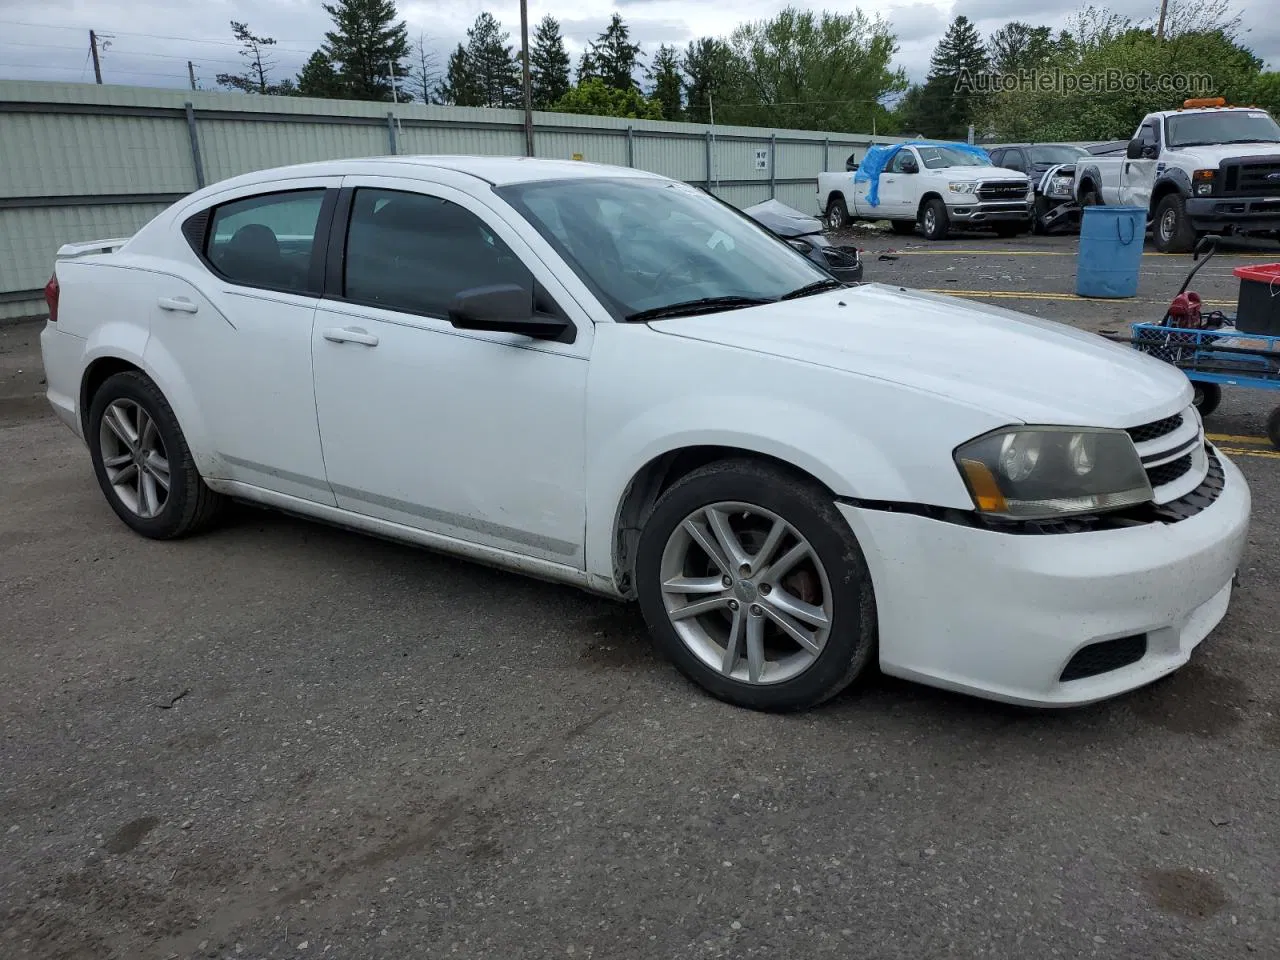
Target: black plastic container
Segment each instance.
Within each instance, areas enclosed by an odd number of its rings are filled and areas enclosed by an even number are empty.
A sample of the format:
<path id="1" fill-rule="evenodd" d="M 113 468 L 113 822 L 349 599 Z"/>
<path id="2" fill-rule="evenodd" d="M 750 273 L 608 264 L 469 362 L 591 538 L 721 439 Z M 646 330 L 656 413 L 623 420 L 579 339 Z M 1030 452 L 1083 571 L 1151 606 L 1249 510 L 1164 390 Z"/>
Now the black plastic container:
<path id="1" fill-rule="evenodd" d="M 1280 263 L 1235 267 L 1233 273 L 1240 281 L 1235 326 L 1239 332 L 1276 336 L 1280 336 Z"/>

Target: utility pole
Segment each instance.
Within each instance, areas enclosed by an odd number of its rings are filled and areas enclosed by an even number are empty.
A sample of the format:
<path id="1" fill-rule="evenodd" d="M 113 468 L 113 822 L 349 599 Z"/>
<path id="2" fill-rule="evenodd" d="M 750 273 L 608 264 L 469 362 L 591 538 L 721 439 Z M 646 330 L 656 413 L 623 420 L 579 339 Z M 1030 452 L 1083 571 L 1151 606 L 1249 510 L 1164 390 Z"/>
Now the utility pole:
<path id="1" fill-rule="evenodd" d="M 190 83 L 190 87 L 193 91 L 197 89 L 196 80 L 192 61 L 188 60 L 187 64 Z"/>
<path id="2" fill-rule="evenodd" d="M 90 29 L 89 34 L 90 47 L 96 83 L 100 86 L 103 82 L 99 57 L 98 42 L 96 32 Z"/>
<path id="3" fill-rule="evenodd" d="M 531 75 L 530 65 L 528 35 L 528 19 L 527 0 L 520 0 L 522 65 L 522 79 L 524 114 L 524 128 L 526 144 L 526 155 L 532 158 L 535 154 L 534 145 L 532 110 Z"/>
<path id="4" fill-rule="evenodd" d="M 1161 0 L 1158 22 L 1157 31 L 1156 35 L 1158 39 L 1163 39 L 1166 19 L 1168 0 Z"/>
<path id="5" fill-rule="evenodd" d="M 395 65 L 394 60 L 389 62 L 391 89 L 393 96 L 393 103 L 398 103 L 397 80 L 396 81 Z"/>

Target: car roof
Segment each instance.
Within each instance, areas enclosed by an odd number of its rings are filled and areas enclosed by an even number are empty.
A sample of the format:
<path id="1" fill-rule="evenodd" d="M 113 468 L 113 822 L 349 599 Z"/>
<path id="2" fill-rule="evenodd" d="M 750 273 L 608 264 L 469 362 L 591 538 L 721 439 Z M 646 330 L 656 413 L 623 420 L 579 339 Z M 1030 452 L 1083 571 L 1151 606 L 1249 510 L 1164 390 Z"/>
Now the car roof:
<path id="1" fill-rule="evenodd" d="M 322 161 L 265 169 L 224 181 L 221 185 L 247 185 L 297 177 L 336 176 L 364 174 L 429 179 L 434 170 L 448 170 L 473 176 L 496 186 L 537 181 L 615 177 L 666 179 L 656 174 L 632 168 L 573 160 L 519 157 L 444 155 L 392 155 Z"/>

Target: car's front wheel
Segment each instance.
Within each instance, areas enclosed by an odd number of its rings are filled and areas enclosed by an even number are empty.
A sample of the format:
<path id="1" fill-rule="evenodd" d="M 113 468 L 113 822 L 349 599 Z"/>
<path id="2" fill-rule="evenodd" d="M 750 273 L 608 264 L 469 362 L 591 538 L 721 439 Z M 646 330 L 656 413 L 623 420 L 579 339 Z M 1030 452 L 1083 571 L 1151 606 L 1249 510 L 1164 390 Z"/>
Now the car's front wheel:
<path id="1" fill-rule="evenodd" d="M 860 546 L 828 493 L 811 481 L 776 467 L 748 460 L 728 460 L 707 465 L 680 479 L 662 495 L 642 530 L 637 559 L 637 587 L 643 614 L 659 647 L 686 676 L 723 700 L 753 709 L 792 710 L 813 706 L 835 695 L 855 679 L 873 659 L 876 646 L 876 618 L 872 584 Z"/>
<path id="2" fill-rule="evenodd" d="M 119 517 L 136 532 L 153 539 L 171 539 L 191 534 L 213 522 L 224 500 L 208 488 L 199 474 L 185 438 L 170 405 L 154 382 L 142 372 L 132 371 L 111 375 L 93 395 L 87 425 L 87 438 L 94 470 L 103 493 Z"/>
<path id="3" fill-rule="evenodd" d="M 825 216 L 825 224 L 828 229 L 834 231 L 842 230 L 850 224 L 847 206 L 843 197 L 835 196 L 830 199 Z"/>
<path id="4" fill-rule="evenodd" d="M 949 217 L 945 203 L 941 200 L 936 198 L 928 201 L 924 206 L 920 215 L 920 224 L 925 238 L 931 241 L 938 241 L 945 240 L 949 234 L 950 226 Z"/>
<path id="5" fill-rule="evenodd" d="M 1176 253 L 1190 252 L 1194 248 L 1196 241 L 1196 233 L 1188 218 L 1184 200 L 1180 194 L 1174 193 L 1164 197 L 1156 208 L 1154 236 L 1156 249 L 1161 252 Z"/>

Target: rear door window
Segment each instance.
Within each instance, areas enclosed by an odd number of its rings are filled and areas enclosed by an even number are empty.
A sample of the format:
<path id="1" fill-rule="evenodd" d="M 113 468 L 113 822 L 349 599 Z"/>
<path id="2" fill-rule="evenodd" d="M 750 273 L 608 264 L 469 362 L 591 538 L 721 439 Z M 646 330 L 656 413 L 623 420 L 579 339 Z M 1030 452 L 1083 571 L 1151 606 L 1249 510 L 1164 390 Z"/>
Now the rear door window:
<path id="1" fill-rule="evenodd" d="M 253 196 L 218 206 L 213 211 L 203 251 L 206 260 L 225 279 L 240 285 L 301 293 L 315 292 L 313 261 L 317 232 L 326 191 L 322 188 Z"/>

